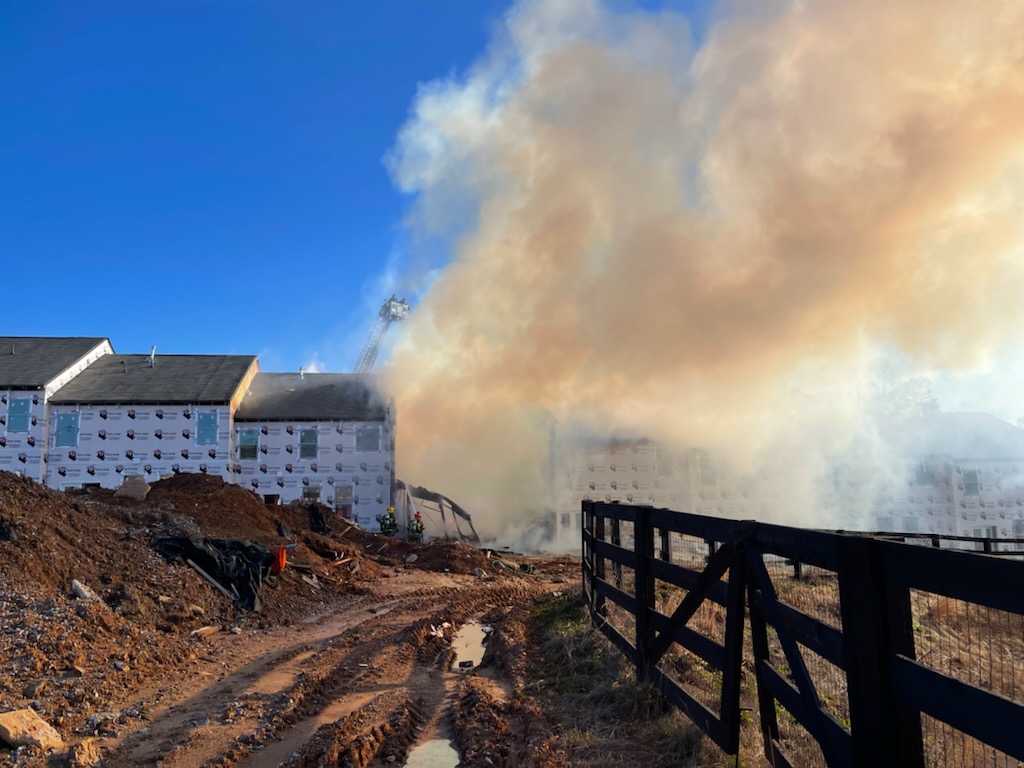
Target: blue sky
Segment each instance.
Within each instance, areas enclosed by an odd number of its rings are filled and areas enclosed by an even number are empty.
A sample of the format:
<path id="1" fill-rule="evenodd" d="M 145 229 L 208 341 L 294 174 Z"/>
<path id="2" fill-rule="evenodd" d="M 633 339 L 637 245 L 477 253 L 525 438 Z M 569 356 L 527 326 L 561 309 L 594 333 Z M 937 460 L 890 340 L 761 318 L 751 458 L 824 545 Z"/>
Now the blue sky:
<path id="1" fill-rule="evenodd" d="M 460 71 L 479 56 L 509 3 L 505 0 L 312 0 L 305 2 L 177 0 L 123 0 L 98 3 L 5 0 L 0 5 L 0 263 L 5 266 L 4 333 L 20 335 L 108 335 L 118 351 L 219 352 L 260 354 L 264 370 L 295 370 L 318 354 L 326 368 L 345 371 L 354 361 L 353 339 L 361 336 L 382 298 L 379 277 L 391 255 L 406 248 L 401 219 L 409 203 L 394 187 L 382 160 L 407 116 L 418 84 Z"/>

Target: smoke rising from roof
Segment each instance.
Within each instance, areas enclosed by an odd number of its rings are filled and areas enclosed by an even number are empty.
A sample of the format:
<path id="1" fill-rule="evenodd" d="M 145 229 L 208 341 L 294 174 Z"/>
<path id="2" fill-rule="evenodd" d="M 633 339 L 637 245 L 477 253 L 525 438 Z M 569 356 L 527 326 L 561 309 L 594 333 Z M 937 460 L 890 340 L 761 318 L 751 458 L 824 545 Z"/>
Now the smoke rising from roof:
<path id="1" fill-rule="evenodd" d="M 524 497 L 524 487 L 542 488 L 549 413 L 564 430 L 644 435 L 685 445 L 703 445 L 750 466 L 777 446 L 836 448 L 859 422 L 866 383 L 880 350 L 895 350 L 919 369 L 965 366 L 1018 330 L 1024 283 L 1024 4 L 1014 0 L 969 4 L 953 0 L 907 1 L 728 2 L 698 45 L 684 17 L 668 11 L 627 10 L 592 0 L 523 0 L 509 12 L 486 54 L 463 76 L 422 86 L 389 161 L 397 184 L 416 199 L 408 223 L 420 236 L 449 238 L 452 256 L 410 317 L 387 369 L 402 425 L 398 460 L 402 477 L 443 491 L 476 512 L 542 502 Z M 793 392 L 814 392 L 818 417 L 794 401 Z"/>

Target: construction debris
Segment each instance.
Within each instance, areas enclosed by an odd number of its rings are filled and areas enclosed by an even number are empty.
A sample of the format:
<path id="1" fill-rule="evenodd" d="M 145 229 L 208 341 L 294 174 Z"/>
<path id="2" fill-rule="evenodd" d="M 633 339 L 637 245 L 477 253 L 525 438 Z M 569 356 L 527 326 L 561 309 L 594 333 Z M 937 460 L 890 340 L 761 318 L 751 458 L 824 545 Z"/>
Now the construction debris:
<path id="1" fill-rule="evenodd" d="M 259 610 L 260 605 L 259 596 L 263 581 L 268 576 L 274 559 L 269 549 L 246 541 L 235 540 L 173 537 L 155 539 L 152 547 L 169 561 L 182 560 L 194 569 L 205 579 L 230 599 L 236 599 L 243 609 L 251 611 Z M 225 584 L 231 587 L 230 592 Z"/>
<path id="2" fill-rule="evenodd" d="M 219 633 L 221 629 L 220 625 L 209 625 L 193 630 L 190 634 L 194 637 L 204 638 L 211 635 Z"/>

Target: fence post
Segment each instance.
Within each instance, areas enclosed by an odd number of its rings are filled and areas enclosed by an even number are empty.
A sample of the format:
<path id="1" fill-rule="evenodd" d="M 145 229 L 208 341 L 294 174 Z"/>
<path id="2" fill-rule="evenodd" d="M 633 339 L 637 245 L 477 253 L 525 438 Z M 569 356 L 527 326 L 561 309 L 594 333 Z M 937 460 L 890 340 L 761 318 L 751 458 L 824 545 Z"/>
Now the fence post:
<path id="1" fill-rule="evenodd" d="M 876 541 L 866 536 L 838 535 L 836 539 L 840 601 L 850 714 L 853 764 L 885 768 L 922 767 L 924 763 L 920 713 L 900 704 L 892 694 L 888 660 L 894 653 L 914 658 L 914 642 L 909 588 L 888 584 L 878 554 Z"/>
<path id="2" fill-rule="evenodd" d="M 606 572 L 606 562 L 604 557 L 597 553 L 592 541 L 592 555 L 594 559 L 594 575 L 596 579 L 605 580 Z M 594 612 L 602 617 L 607 616 L 607 607 L 605 595 L 596 593 L 593 583 L 591 587 Z M 592 511 L 592 518 L 594 522 L 594 540 L 605 541 L 605 517 L 601 515 L 594 516 Z"/>
<path id="3" fill-rule="evenodd" d="M 655 605 L 654 580 L 650 574 L 648 558 L 653 555 L 654 541 L 647 508 L 635 507 L 636 516 L 634 526 L 635 584 L 634 592 L 636 600 L 636 666 L 639 681 L 650 681 L 650 674 L 650 648 L 654 638 L 650 615 Z"/>
<path id="4" fill-rule="evenodd" d="M 735 548 L 729 568 L 724 644 L 726 658 L 723 673 L 720 711 L 726 734 L 727 745 L 725 749 L 728 754 L 738 754 L 741 723 L 740 716 L 740 702 L 743 653 L 743 634 L 746 615 L 746 581 L 745 544 L 739 541 Z"/>
<path id="5" fill-rule="evenodd" d="M 763 663 L 770 662 L 770 651 L 768 641 L 766 621 L 760 610 L 756 607 L 758 590 L 753 579 L 746 579 L 747 596 L 753 656 L 754 674 L 756 682 L 760 725 L 762 734 L 764 752 L 770 764 L 775 765 L 776 746 L 780 736 L 774 697 L 771 693 L 763 667 Z M 762 557 L 761 553 L 757 552 L 746 556 Z"/>
<path id="6" fill-rule="evenodd" d="M 611 532 L 611 544 L 617 547 L 621 547 L 621 527 L 619 518 L 614 518 L 611 522 L 612 529 Z M 622 574 L 622 564 L 616 561 L 613 565 L 613 569 L 615 577 L 615 587 L 621 590 L 623 585 Z"/>

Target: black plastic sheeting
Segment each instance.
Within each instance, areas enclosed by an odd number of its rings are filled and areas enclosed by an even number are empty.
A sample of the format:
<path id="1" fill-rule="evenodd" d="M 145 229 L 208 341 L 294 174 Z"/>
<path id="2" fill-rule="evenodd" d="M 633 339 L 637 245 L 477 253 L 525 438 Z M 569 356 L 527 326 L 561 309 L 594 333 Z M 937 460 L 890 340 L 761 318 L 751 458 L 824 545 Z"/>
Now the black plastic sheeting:
<path id="1" fill-rule="evenodd" d="M 250 611 L 257 611 L 261 608 L 259 595 L 263 582 L 269 574 L 273 557 L 267 548 L 247 541 L 216 539 L 174 537 L 155 539 L 151 546 L 169 562 L 191 560 L 226 589 L 236 595 L 236 601 L 241 608 Z"/>
<path id="2" fill-rule="evenodd" d="M 328 533 L 330 529 L 327 523 L 326 517 L 320 504 L 312 503 L 307 506 L 310 527 L 315 533 L 324 534 Z"/>

